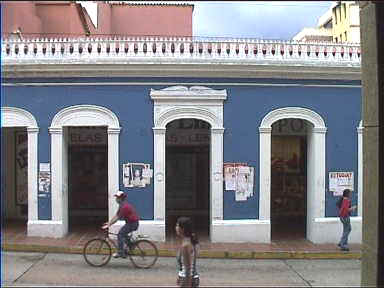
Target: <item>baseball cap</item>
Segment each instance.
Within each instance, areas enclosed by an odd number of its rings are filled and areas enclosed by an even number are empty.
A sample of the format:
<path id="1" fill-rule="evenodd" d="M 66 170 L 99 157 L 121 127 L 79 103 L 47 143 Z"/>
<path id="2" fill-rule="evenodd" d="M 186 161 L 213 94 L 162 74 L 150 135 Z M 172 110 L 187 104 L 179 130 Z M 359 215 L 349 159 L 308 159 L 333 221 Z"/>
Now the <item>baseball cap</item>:
<path id="1" fill-rule="evenodd" d="M 120 198 L 125 198 L 126 196 L 124 192 L 122 191 L 117 191 L 114 195 L 115 197 Z"/>

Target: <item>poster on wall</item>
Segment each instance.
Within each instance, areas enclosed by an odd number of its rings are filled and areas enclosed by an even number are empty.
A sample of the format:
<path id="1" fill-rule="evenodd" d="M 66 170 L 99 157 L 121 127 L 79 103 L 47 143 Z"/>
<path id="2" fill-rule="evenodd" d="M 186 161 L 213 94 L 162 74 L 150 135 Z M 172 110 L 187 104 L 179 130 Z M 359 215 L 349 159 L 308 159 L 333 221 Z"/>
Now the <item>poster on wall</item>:
<path id="1" fill-rule="evenodd" d="M 329 175 L 329 191 L 333 193 L 334 196 L 342 196 L 343 194 L 344 189 L 350 189 L 352 192 L 354 189 L 354 177 L 353 172 L 330 172 Z"/>
<path id="2" fill-rule="evenodd" d="M 225 190 L 235 191 L 235 201 L 246 201 L 249 197 L 253 196 L 254 178 L 254 167 L 250 167 L 245 163 L 224 163 L 224 172 Z"/>
<path id="3" fill-rule="evenodd" d="M 27 205 L 28 201 L 28 139 L 27 132 L 21 131 L 17 131 L 15 134 L 16 146 L 15 144 L 16 172 L 16 205 Z"/>
<path id="4" fill-rule="evenodd" d="M 39 180 L 39 192 L 42 193 L 48 193 L 50 192 L 51 180 L 50 175 L 51 177 L 50 167 L 50 163 L 40 163 Z"/>
<path id="5" fill-rule="evenodd" d="M 152 180 L 150 180 L 153 176 L 153 171 L 154 170 L 150 169 L 150 164 L 140 163 L 125 163 L 127 164 L 123 164 L 123 183 L 124 187 L 130 187 L 128 188 L 137 187 L 145 187 L 145 186 L 150 184 Z"/>

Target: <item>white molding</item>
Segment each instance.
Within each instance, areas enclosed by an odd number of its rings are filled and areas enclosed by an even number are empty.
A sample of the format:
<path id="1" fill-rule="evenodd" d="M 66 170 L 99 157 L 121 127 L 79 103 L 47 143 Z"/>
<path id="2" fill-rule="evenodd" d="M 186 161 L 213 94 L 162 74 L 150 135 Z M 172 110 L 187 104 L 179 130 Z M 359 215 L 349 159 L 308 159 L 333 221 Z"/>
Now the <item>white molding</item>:
<path id="1" fill-rule="evenodd" d="M 1 107 L 1 127 L 26 127 L 27 131 L 28 143 L 28 209 L 28 225 L 27 223 L 28 236 L 30 236 L 29 230 L 33 227 L 30 227 L 29 221 L 36 221 L 38 217 L 38 174 L 38 137 L 39 127 L 37 126 L 37 122 L 34 116 L 29 112 L 23 109 L 14 107 Z"/>
<path id="2" fill-rule="evenodd" d="M 145 86 L 168 85 L 193 85 L 202 84 L 195 82 L 76 82 L 78 83 L 70 82 L 18 82 L 14 81 L 11 83 L 1 83 L 1 86 L 10 87 L 19 86 L 59 86 L 124 86 Z M 335 88 L 361 88 L 361 85 L 353 85 L 331 84 L 314 84 L 292 83 L 258 83 L 224 82 L 219 83 L 217 82 L 205 82 L 204 85 L 215 86 L 243 86 L 266 87 L 305 87 L 328 88 L 330 87 Z"/>
<path id="3" fill-rule="evenodd" d="M 284 107 L 269 112 L 262 120 L 259 128 L 260 138 L 260 181 L 259 220 L 265 220 L 270 221 L 271 182 L 271 128 L 273 123 L 282 119 L 293 118 L 305 120 L 312 124 L 307 134 L 307 214 L 307 238 L 316 243 L 316 236 L 314 230 L 314 218 L 325 217 L 325 136 L 327 128 L 323 119 L 319 114 L 309 109 L 298 107 Z"/>
<path id="4" fill-rule="evenodd" d="M 108 109 L 104 107 L 92 105 L 78 105 L 64 108 L 55 115 L 49 128 L 51 135 L 51 143 L 52 199 L 52 220 L 63 227 L 54 231 L 61 234 L 56 237 L 63 237 L 68 231 L 68 187 L 66 171 L 67 156 L 65 135 L 63 127 L 70 126 L 107 126 L 108 140 L 108 209 L 109 220 L 113 217 L 116 206 L 113 195 L 119 188 L 119 134 L 120 128 L 118 119 L 114 113 Z"/>
<path id="5" fill-rule="evenodd" d="M 222 175 L 223 163 L 223 103 L 227 96 L 226 90 L 215 90 L 210 88 L 198 86 L 189 88 L 180 86 L 175 86 L 159 90 L 151 89 L 150 94 L 151 98 L 154 102 L 154 176 L 154 220 L 161 221 L 165 221 L 165 151 L 165 141 L 166 125 L 175 119 L 191 118 L 203 120 L 210 124 L 211 128 L 211 150 L 210 165 L 211 169 L 210 200 L 211 217 L 210 222 L 223 219 L 223 179 Z M 211 239 L 215 238 L 215 232 L 211 224 Z M 165 225 L 162 236 L 165 240 Z"/>

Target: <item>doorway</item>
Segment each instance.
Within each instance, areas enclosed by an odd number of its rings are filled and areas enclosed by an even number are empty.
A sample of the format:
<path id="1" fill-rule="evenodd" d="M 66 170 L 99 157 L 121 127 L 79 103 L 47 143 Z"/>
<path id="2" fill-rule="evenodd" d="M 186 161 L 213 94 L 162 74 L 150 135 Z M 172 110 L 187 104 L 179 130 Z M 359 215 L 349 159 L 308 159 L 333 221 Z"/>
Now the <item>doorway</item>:
<path id="1" fill-rule="evenodd" d="M 67 127 L 68 143 L 68 200 L 69 232 L 80 226 L 89 226 L 97 228 L 104 222 L 108 221 L 108 146 L 107 127 L 93 126 L 84 126 L 80 127 Z"/>
<path id="2" fill-rule="evenodd" d="M 196 232 L 202 237 L 209 238 L 210 224 L 210 147 L 211 143 L 210 134 L 210 126 L 207 122 L 196 119 L 189 118 L 175 120 L 169 123 L 166 127 L 166 152 L 165 156 L 166 168 L 165 194 L 166 200 L 165 211 L 166 238 L 170 239 L 175 237 L 175 226 L 177 218 L 183 216 L 191 217 Z"/>
<path id="3" fill-rule="evenodd" d="M 271 240 L 281 240 L 306 239 L 307 203 L 307 122 L 301 119 L 290 118 L 279 120 L 272 125 L 271 146 Z"/>
<path id="4" fill-rule="evenodd" d="M 2 227 L 11 223 L 26 227 L 28 218 L 28 136 L 26 127 L 1 127 L 1 176 L 2 182 L 1 186 L 2 220 Z"/>

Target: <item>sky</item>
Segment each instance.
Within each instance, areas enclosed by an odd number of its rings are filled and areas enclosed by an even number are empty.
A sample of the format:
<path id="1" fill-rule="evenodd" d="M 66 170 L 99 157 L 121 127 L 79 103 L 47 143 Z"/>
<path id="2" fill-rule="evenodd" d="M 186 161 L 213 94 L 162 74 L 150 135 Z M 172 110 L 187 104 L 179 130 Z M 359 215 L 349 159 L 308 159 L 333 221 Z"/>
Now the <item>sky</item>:
<path id="1" fill-rule="evenodd" d="M 194 3 L 193 22 L 193 35 L 203 37 L 218 37 L 272 39 L 288 40 L 292 38 L 305 27 L 316 27 L 319 17 L 325 13 L 331 6 L 334 1 L 191 1 Z"/>

